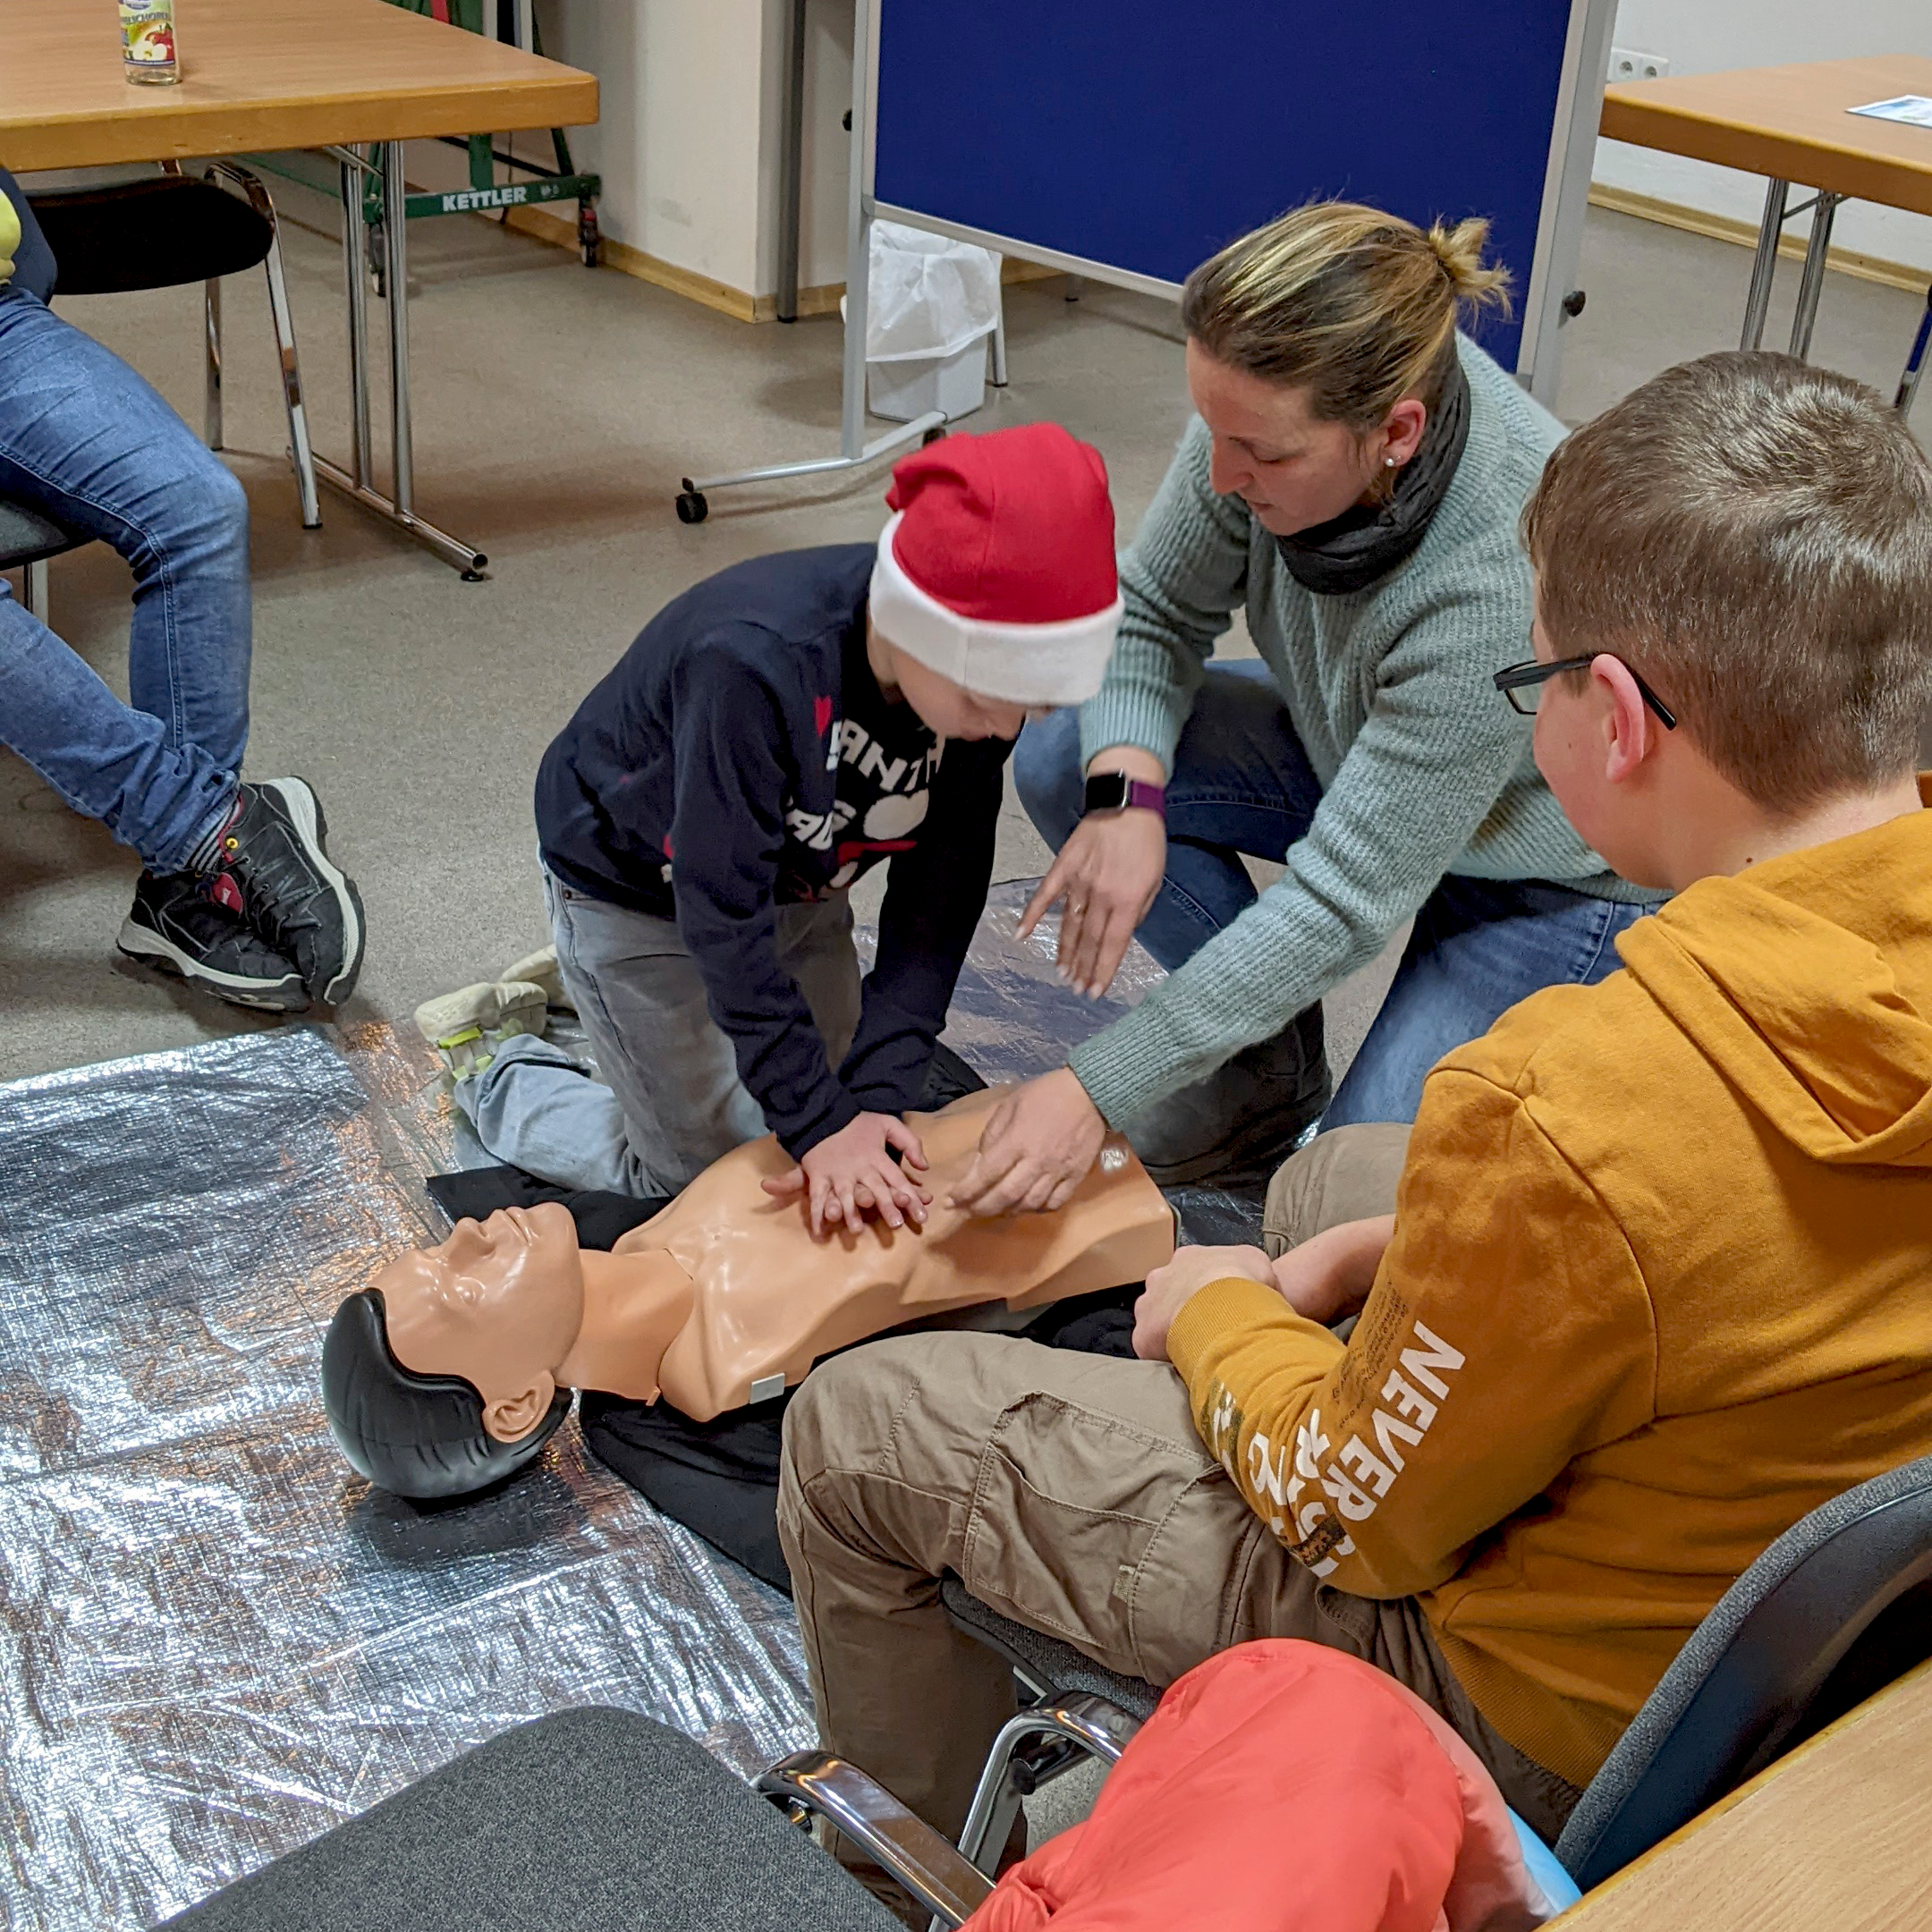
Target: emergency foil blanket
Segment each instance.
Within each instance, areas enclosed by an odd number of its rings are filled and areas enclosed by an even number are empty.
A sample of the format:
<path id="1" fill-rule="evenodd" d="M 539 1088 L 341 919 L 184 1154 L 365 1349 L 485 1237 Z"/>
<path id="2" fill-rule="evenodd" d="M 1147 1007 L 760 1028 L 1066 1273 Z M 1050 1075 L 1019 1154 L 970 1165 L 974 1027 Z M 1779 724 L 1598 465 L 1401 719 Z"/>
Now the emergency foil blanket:
<path id="1" fill-rule="evenodd" d="M 439 1235 L 419 1178 L 434 1165 L 434 1097 L 419 1105 L 428 1070 L 377 1028 L 343 1039 L 309 1028 L 244 1038 L 0 1087 L 0 1923 L 78 1931 L 147 1925 L 358 1811 L 489 1735 L 553 1708 L 598 1702 L 633 1707 L 687 1732 L 746 1774 L 811 1740 L 802 1660 L 789 1603 L 657 1513 L 584 1453 L 574 1427 L 558 1432 L 538 1468 L 495 1496 L 428 1511 L 370 1490 L 333 1449 L 316 1391 L 321 1333 L 338 1301 L 395 1250 Z"/>
<path id="2" fill-rule="evenodd" d="M 499 1731 L 555 1708 L 596 1702 L 631 1707 L 679 1728 L 748 1776 L 810 1739 L 809 1692 L 791 1606 L 586 1458 L 574 1425 L 558 1431 L 538 1464 L 496 1495 L 427 1509 L 372 1491 L 334 1451 L 317 1393 L 320 1340 L 333 1309 L 389 1255 L 445 1232 L 420 1182 L 431 1172 L 485 1162 L 419 1045 L 377 1027 L 286 1029 L 0 1086 L 0 1926 L 75 1932 L 146 1926 L 318 1834 Z M 961 982 L 947 1037 L 987 1080 L 1022 1079 L 1062 1063 L 1067 1046 L 1123 1011 L 1116 998 L 1089 1004 L 1057 983 L 1049 931 L 1020 946 L 1011 936 L 1030 886 L 996 887 Z M 1252 1204 L 1197 1190 L 1176 1199 L 1196 1238 L 1222 1239 Z M 1136 998 L 1159 970 L 1135 947 L 1114 989 Z"/>

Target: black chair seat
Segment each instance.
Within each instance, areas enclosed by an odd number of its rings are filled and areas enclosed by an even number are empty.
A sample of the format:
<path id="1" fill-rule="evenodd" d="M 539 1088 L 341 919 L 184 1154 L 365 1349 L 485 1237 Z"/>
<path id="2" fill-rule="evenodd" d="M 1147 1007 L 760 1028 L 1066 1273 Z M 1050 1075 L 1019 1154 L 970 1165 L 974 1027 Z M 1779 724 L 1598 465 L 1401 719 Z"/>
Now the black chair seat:
<path id="1" fill-rule="evenodd" d="M 29 199 L 58 264 L 57 294 L 77 295 L 129 292 L 197 283 L 256 267 L 264 261 L 275 237 L 271 224 L 245 201 L 210 182 L 184 176 L 157 176 L 131 182 L 32 194 Z"/>
<path id="2" fill-rule="evenodd" d="M 1042 1690 L 1068 1694 L 1085 1692 L 1105 1698 L 1133 1718 L 1145 1722 L 1157 1705 L 1161 1690 L 1143 1681 L 1121 1676 L 1091 1661 L 1072 1646 L 1004 1617 L 970 1595 L 961 1580 L 949 1574 L 942 1580 L 941 1601 L 951 1621 L 966 1633 L 1005 1657 L 1026 1682 Z"/>
<path id="3" fill-rule="evenodd" d="M 19 503 L 0 498 L 0 570 L 43 560 L 84 545 L 92 539 L 87 534 L 73 531 Z"/>
<path id="4" fill-rule="evenodd" d="M 896 1932 L 900 1922 L 803 1834 L 695 1742 L 631 1711 L 589 1707 L 555 1714 L 496 1737 L 328 1833 L 225 1889 L 168 1924 L 189 1932 Z"/>

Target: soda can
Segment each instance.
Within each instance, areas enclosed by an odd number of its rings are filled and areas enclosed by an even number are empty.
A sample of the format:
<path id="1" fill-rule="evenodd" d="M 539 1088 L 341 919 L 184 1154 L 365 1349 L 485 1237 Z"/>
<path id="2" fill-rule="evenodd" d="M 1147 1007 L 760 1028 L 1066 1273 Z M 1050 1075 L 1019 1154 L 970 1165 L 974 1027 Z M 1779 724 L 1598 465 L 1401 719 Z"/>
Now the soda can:
<path id="1" fill-rule="evenodd" d="M 132 84 L 169 84 L 181 80 L 175 44 L 174 0 L 119 0 L 125 78 Z"/>

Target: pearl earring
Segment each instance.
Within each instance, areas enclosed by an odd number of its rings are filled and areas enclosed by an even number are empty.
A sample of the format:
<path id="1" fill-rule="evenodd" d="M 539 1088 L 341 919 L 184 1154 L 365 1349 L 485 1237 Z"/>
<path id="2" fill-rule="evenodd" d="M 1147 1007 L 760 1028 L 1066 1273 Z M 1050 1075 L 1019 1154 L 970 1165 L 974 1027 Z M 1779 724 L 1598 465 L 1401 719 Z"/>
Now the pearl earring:
<path id="1" fill-rule="evenodd" d="M 1396 467 L 1396 460 L 1392 456 L 1385 456 L 1385 467 L 1392 469 Z"/>

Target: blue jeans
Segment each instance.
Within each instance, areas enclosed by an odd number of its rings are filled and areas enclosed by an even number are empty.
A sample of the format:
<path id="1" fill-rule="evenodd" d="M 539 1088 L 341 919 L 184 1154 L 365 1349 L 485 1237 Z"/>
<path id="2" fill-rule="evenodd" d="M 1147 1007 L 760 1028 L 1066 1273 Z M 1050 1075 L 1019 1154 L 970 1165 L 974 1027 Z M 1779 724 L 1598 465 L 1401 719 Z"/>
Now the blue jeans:
<path id="1" fill-rule="evenodd" d="M 123 704 L 86 662 L 16 602 L 0 580 L 0 741 L 17 752 L 73 809 L 99 819 L 155 871 L 174 872 L 231 807 L 248 731 L 250 614 L 247 499 L 239 483 L 141 377 L 26 292 L 0 287 L 0 494 L 109 543 L 132 565 L 135 584 L 127 676 L 131 703 Z"/>
<path id="2" fill-rule="evenodd" d="M 1591 897 L 1549 882 L 1483 880 L 1446 876 L 1419 912 L 1389 993 L 1320 1124 L 1413 1121 L 1426 1073 L 1445 1053 L 1483 1034 L 1507 1008 L 1549 984 L 1592 984 L 1617 968 L 1613 939 L 1648 909 Z M 1211 665 L 1182 733 L 1167 789 L 1168 852 L 1164 883 L 1137 936 L 1159 963 L 1172 971 L 1258 897 L 1240 855 L 1281 861 L 1310 825 L 1322 790 L 1264 665 Z M 1077 712 L 1069 708 L 1026 727 L 1013 758 L 1016 790 L 1038 831 L 1057 851 L 1080 816 L 1083 785 Z"/>

